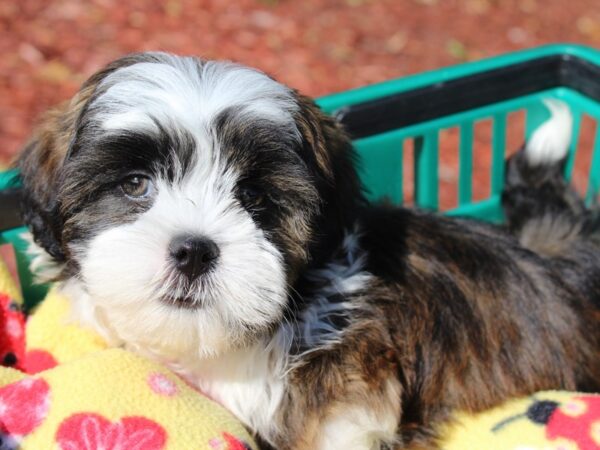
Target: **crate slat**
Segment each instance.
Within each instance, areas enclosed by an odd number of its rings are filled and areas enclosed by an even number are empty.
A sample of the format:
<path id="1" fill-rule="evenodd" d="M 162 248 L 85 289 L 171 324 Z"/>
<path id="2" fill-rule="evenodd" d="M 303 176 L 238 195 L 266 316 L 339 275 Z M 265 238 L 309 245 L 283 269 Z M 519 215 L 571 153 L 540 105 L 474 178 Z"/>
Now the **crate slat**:
<path id="1" fill-rule="evenodd" d="M 414 144 L 415 150 L 415 200 L 417 205 L 422 208 L 428 209 L 437 210 L 438 206 L 438 182 L 439 134 L 437 130 L 433 130 L 415 138 Z"/>
<path id="2" fill-rule="evenodd" d="M 460 125 L 459 168 L 458 201 L 459 207 L 472 201 L 473 144 L 474 135 L 473 133 L 474 129 L 473 122 L 469 121 Z"/>
<path id="3" fill-rule="evenodd" d="M 491 179 L 491 191 L 492 195 L 499 195 L 504 185 L 504 170 L 506 154 L 506 140 L 507 114 L 504 112 L 493 115 L 492 146 Z"/>

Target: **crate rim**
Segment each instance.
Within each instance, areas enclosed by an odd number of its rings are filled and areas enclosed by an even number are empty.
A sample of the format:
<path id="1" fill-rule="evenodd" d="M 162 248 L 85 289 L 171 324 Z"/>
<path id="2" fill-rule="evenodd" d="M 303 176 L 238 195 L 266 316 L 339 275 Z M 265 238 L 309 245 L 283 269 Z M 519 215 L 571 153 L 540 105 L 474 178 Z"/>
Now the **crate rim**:
<path id="1" fill-rule="evenodd" d="M 393 94 L 399 94 L 432 85 L 439 85 L 451 80 L 506 66 L 544 57 L 560 55 L 567 57 L 577 57 L 600 65 L 600 50 L 585 45 L 569 43 L 556 43 L 520 50 L 475 61 L 460 63 L 441 68 L 400 77 L 389 80 L 323 96 L 316 99 L 317 104 L 326 112 L 331 114 L 340 108 L 380 99 Z"/>

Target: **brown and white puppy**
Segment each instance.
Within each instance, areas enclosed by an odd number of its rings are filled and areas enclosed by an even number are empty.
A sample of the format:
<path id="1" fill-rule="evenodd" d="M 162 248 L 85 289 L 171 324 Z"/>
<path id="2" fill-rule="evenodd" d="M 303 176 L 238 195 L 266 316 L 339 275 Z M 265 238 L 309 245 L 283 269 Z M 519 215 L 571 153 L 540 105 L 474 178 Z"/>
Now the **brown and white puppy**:
<path id="1" fill-rule="evenodd" d="M 568 145 L 569 114 L 555 105 L 555 115 L 531 143 L 509 162 L 504 199 L 510 232 L 488 225 L 380 205 L 368 206 L 361 193 L 350 141 L 335 121 L 321 113 L 313 102 L 255 70 L 233 64 L 147 52 L 122 58 L 90 78 L 71 102 L 49 114 L 19 160 L 25 193 L 24 216 L 44 256 L 34 262 L 38 270 L 57 281 L 72 299 L 75 318 L 111 341 L 164 363 L 231 410 L 268 445 L 280 449 L 436 448 L 436 427 L 457 410 L 480 411 L 512 397 L 552 388 L 600 390 L 600 252 L 594 220 L 559 175 Z"/>

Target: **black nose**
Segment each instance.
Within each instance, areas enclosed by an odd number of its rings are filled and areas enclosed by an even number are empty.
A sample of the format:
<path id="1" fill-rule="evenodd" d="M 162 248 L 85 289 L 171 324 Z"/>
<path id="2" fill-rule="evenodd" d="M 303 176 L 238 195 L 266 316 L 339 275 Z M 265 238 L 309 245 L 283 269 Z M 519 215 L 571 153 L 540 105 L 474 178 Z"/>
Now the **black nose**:
<path id="1" fill-rule="evenodd" d="M 169 247 L 169 252 L 175 263 L 177 268 L 191 281 L 209 270 L 214 264 L 220 253 L 218 246 L 212 240 L 202 237 L 183 235 L 173 239 Z"/>

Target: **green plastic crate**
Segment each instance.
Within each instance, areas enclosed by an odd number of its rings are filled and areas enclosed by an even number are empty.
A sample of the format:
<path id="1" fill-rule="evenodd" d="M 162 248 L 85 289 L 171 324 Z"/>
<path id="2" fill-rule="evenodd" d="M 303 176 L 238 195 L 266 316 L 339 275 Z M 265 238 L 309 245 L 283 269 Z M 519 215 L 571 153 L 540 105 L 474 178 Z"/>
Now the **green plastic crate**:
<path id="1" fill-rule="evenodd" d="M 439 203 L 439 136 L 444 129 L 457 127 L 460 131 L 458 193 L 458 208 L 446 212 L 452 215 L 462 215 L 495 222 L 503 221 L 499 197 L 503 185 L 507 119 L 509 113 L 520 110 L 526 111 L 525 138 L 549 116 L 541 100 L 550 96 L 568 103 L 574 115 L 574 129 L 572 147 L 565 175 L 571 177 L 582 117 L 586 115 L 600 121 L 600 51 L 576 45 L 552 45 L 509 54 L 477 62 L 460 65 L 377 84 L 320 98 L 319 105 L 342 122 L 353 138 L 361 160 L 360 174 L 371 201 L 385 197 L 400 205 L 403 201 L 403 185 L 402 170 L 403 152 L 411 143 L 414 150 L 414 202 L 418 207 L 437 210 Z M 34 286 L 27 268 L 25 245 L 19 235 L 25 230 L 19 226 L 14 211 L 16 172 L 0 172 L 0 243 L 12 243 L 15 247 L 23 292 L 28 304 L 34 304 L 45 294 L 44 286 Z M 482 201 L 472 202 L 473 132 L 477 121 L 492 120 L 490 197 Z M 600 138 L 596 136 L 590 167 L 586 201 L 591 202 L 600 188 Z"/>
<path id="2" fill-rule="evenodd" d="M 403 150 L 411 140 L 414 146 L 415 204 L 423 208 L 438 210 L 438 161 L 439 137 L 442 130 L 456 127 L 460 129 L 458 197 L 458 207 L 447 214 L 469 216 L 498 223 L 503 218 L 498 197 L 503 186 L 507 118 L 510 112 L 526 110 L 525 139 L 550 115 L 540 100 L 551 97 L 558 98 L 569 105 L 574 115 L 574 130 L 570 156 L 566 169 L 567 178 L 571 176 L 582 117 L 586 114 L 595 120 L 600 120 L 600 51 L 576 45 L 551 45 L 390 81 L 321 98 L 318 102 L 324 110 L 337 116 L 354 136 L 356 146 L 361 158 L 361 176 L 372 200 L 385 197 L 402 204 L 402 170 Z M 476 203 L 472 201 L 473 132 L 476 122 L 491 119 L 493 129 L 490 198 Z M 600 186 L 600 139 L 596 139 L 589 175 L 587 202 L 591 201 Z"/>

